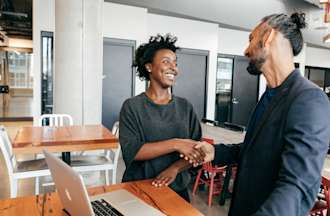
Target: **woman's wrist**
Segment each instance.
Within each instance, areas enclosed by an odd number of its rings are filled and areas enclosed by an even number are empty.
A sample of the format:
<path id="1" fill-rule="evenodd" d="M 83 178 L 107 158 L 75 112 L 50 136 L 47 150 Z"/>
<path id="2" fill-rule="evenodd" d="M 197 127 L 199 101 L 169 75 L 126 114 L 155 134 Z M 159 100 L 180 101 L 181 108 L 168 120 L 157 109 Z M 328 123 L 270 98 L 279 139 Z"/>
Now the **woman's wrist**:
<path id="1" fill-rule="evenodd" d="M 180 139 L 174 138 L 170 140 L 172 147 L 173 151 L 178 152 L 179 152 L 180 148 L 180 144 L 179 146 L 178 141 Z"/>

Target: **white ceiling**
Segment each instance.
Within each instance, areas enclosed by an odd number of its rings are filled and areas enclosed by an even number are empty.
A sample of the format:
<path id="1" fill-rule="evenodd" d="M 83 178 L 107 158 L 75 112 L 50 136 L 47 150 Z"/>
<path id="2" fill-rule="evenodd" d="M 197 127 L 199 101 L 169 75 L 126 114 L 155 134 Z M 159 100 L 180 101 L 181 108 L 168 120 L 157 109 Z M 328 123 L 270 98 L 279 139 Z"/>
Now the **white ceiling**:
<path id="1" fill-rule="evenodd" d="M 322 40 L 323 36 L 330 32 L 329 27 L 323 24 L 323 10 L 315 5 L 318 0 L 234 0 L 137 0 L 104 0 L 107 1 L 147 8 L 152 13 L 165 14 L 180 17 L 189 18 L 217 23 L 221 26 L 249 31 L 265 16 L 275 13 L 291 13 L 295 11 L 302 11 L 306 13 L 306 16 L 309 23 L 309 27 L 303 31 L 305 40 L 309 45 L 325 47 L 330 49 L 330 44 L 324 44 Z M 320 30 L 315 30 L 315 26 L 319 27 L 323 25 Z"/>

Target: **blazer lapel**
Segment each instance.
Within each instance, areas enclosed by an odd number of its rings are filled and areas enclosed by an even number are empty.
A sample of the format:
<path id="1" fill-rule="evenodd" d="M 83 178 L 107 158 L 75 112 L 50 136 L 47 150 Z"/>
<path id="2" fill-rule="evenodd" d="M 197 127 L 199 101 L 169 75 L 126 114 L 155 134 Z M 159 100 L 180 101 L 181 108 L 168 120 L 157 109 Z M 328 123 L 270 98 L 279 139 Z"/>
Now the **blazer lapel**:
<path id="1" fill-rule="evenodd" d="M 267 120 L 270 116 L 273 110 L 274 110 L 281 100 L 285 98 L 284 95 L 288 92 L 288 88 L 284 88 L 276 95 L 275 96 L 271 102 L 262 115 L 262 116 L 259 123 L 257 124 L 252 136 L 250 140 L 249 144 L 254 140 L 256 136 L 259 132 L 260 130 L 267 121 Z"/>
<path id="2" fill-rule="evenodd" d="M 249 143 L 245 143 L 241 153 L 243 153 L 249 149 L 253 146 L 253 143 L 256 137 L 261 129 L 266 124 L 268 119 L 272 113 L 273 111 L 281 101 L 282 100 L 287 96 L 292 85 L 291 85 L 299 74 L 300 72 L 297 70 L 293 72 L 292 76 L 289 76 L 287 80 L 283 83 L 282 87 L 280 87 L 279 91 L 274 97 L 271 101 L 269 105 L 264 112 L 259 122 L 255 125 L 255 129 L 252 133 L 251 139 L 250 139 Z M 242 156 L 245 154 L 241 154 Z"/>

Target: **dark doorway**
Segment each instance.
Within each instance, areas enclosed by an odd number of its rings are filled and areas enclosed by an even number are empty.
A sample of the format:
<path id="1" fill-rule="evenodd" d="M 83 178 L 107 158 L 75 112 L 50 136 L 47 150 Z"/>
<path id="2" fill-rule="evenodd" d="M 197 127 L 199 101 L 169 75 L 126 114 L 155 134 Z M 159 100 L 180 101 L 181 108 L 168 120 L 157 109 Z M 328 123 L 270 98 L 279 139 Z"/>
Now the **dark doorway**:
<path id="1" fill-rule="evenodd" d="M 233 87 L 232 90 L 232 100 L 231 123 L 244 126 L 247 126 L 249 118 L 258 100 L 259 76 L 254 76 L 249 74 L 246 69 L 250 61 L 245 57 L 241 57 L 237 56 L 234 59 Z"/>
<path id="2" fill-rule="evenodd" d="M 133 59 L 134 59 L 135 41 L 128 40 L 116 39 L 104 38 L 103 47 L 103 75 L 102 98 L 102 124 L 109 129 L 111 129 L 115 121 L 119 121 L 119 115 L 122 104 L 126 99 L 132 97 L 134 93 L 135 73 L 132 67 Z"/>
<path id="3" fill-rule="evenodd" d="M 216 87 L 216 120 L 221 124 L 225 125 L 227 124 L 246 127 L 250 116 L 258 100 L 259 82 L 259 76 L 254 76 L 249 74 L 246 69 L 249 62 L 247 58 L 241 56 L 219 55 L 218 60 L 217 78 Z"/>
<path id="4" fill-rule="evenodd" d="M 179 74 L 176 81 L 175 85 L 173 87 L 173 93 L 177 96 L 185 98 L 192 104 L 197 115 L 199 119 L 205 118 L 206 113 L 206 95 L 207 83 L 208 57 L 209 53 L 208 51 L 191 49 L 181 49 L 176 53 L 178 59 L 177 61 L 179 70 Z"/>

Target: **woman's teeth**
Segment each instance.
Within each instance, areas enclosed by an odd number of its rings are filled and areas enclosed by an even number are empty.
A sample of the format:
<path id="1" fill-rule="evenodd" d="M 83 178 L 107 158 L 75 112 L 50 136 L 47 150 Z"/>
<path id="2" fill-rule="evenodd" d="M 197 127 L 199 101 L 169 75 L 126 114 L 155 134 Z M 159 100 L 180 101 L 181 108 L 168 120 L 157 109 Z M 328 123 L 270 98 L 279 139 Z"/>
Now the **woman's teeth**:
<path id="1" fill-rule="evenodd" d="M 165 76 L 170 79 L 174 79 L 175 75 L 174 77 L 174 74 L 166 74 Z"/>

